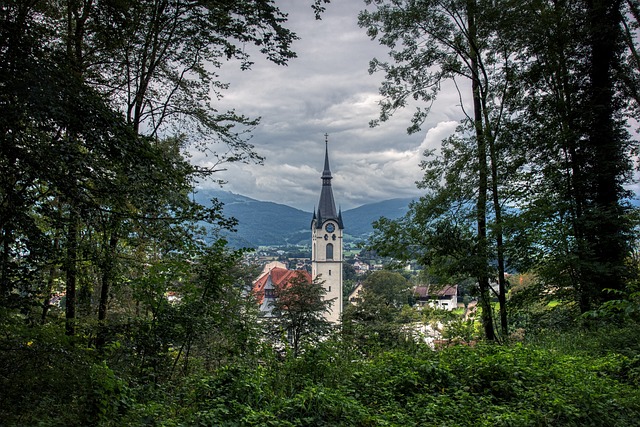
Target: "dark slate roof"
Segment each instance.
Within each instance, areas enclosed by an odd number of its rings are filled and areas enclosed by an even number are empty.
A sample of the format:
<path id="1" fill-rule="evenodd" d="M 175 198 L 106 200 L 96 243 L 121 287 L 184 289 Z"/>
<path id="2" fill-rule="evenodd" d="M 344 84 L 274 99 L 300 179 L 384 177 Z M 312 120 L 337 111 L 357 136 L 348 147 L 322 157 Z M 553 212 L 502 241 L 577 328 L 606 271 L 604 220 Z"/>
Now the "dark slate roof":
<path id="1" fill-rule="evenodd" d="M 333 195 L 331 183 L 332 177 L 329 164 L 328 149 L 328 144 L 326 141 L 324 169 L 321 177 L 322 181 L 322 187 L 317 212 L 314 212 L 314 219 L 316 220 L 316 227 L 321 228 L 323 223 L 328 220 L 334 220 L 338 222 L 340 228 L 343 228 L 341 212 L 337 211 Z"/>
<path id="2" fill-rule="evenodd" d="M 444 287 L 440 287 L 434 286 L 432 289 L 430 284 L 425 286 L 417 286 L 414 290 L 414 295 L 419 299 L 428 299 L 432 297 L 442 297 L 447 296 L 451 297 L 457 294 L 457 285 L 445 285 Z"/>

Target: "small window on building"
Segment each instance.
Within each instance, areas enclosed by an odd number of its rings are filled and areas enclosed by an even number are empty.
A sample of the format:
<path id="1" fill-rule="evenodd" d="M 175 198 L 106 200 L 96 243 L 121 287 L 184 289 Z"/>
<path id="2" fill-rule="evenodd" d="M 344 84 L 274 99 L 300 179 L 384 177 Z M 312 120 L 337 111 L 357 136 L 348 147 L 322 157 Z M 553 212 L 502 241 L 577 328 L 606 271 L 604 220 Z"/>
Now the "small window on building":
<path id="1" fill-rule="evenodd" d="M 265 289 L 264 294 L 265 298 L 275 298 L 275 289 Z"/>
<path id="2" fill-rule="evenodd" d="M 331 292 L 331 286 L 328 287 L 328 292 Z"/>
<path id="3" fill-rule="evenodd" d="M 333 259 L 333 244 L 329 243 L 326 247 L 326 259 Z"/>
<path id="4" fill-rule="evenodd" d="M 328 273 L 329 276 L 331 276 L 331 270 L 329 270 Z"/>

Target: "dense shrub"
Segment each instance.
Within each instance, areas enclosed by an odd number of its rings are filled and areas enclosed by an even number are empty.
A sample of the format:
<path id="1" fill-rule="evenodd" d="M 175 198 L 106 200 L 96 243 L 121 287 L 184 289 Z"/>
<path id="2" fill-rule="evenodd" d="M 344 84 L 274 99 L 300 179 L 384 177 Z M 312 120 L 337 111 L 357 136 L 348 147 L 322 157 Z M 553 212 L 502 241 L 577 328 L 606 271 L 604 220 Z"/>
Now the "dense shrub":
<path id="1" fill-rule="evenodd" d="M 91 397 L 91 376 L 92 356 L 89 350 L 78 348 L 63 334 L 61 325 L 50 324 L 43 327 L 32 327 L 22 322 L 20 317 L 0 316 L 0 329 L 3 333 L 0 337 L 0 412 L 0 425 L 55 425 L 78 426 L 85 425 L 93 418 Z"/>
<path id="2" fill-rule="evenodd" d="M 20 328 L 13 325 L 14 334 L 1 340 L 2 350 L 2 425 L 193 426 L 563 426 L 640 426 L 640 358 L 633 344 L 634 330 L 600 331 L 574 332 L 584 345 L 581 349 L 568 337 L 552 334 L 533 343 L 502 345 L 480 343 L 475 346 L 454 346 L 435 351 L 425 346 L 364 354 L 355 346 L 336 338 L 307 349 L 298 357 L 265 352 L 255 363 L 236 363 L 211 371 L 201 369 L 190 374 L 155 383 L 124 376 L 92 352 L 38 328 Z"/>

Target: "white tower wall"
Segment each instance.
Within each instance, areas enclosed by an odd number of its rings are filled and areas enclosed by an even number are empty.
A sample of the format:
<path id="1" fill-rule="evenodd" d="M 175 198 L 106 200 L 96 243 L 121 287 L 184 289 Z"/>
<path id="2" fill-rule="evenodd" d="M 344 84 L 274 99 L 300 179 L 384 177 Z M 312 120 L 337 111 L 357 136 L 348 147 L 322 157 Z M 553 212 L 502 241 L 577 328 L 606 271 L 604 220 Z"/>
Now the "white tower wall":
<path id="1" fill-rule="evenodd" d="M 312 277 L 322 281 L 326 292 L 325 299 L 332 300 L 331 312 L 327 316 L 328 320 L 335 323 L 339 323 L 342 312 L 343 300 L 342 292 L 343 276 L 343 231 L 339 226 L 337 221 L 330 220 L 324 222 L 321 228 L 317 228 L 317 222 L 313 221 L 312 232 Z M 332 250 L 327 251 L 328 245 L 332 245 Z M 331 232 L 327 231 L 327 227 L 333 228 Z"/>

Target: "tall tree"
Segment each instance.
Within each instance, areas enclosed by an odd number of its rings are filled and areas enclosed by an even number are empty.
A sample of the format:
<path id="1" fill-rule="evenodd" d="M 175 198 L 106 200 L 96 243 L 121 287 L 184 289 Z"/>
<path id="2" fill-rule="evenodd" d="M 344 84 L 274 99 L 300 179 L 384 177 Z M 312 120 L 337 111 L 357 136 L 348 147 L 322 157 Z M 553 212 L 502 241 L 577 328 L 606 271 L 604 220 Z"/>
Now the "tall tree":
<path id="1" fill-rule="evenodd" d="M 408 304 L 412 293 L 409 282 L 399 273 L 386 270 L 375 271 L 366 278 L 363 283 L 363 288 L 381 297 L 386 304 L 390 304 L 400 308 L 404 305 Z"/>
<path id="2" fill-rule="evenodd" d="M 508 0 L 498 2 L 472 1 L 390 1 L 371 1 L 377 10 L 362 13 L 361 22 L 372 36 L 391 48 L 392 64 L 373 60 L 370 70 L 386 72 L 380 120 L 387 120 L 395 109 L 405 107 L 411 98 L 431 104 L 443 79 L 459 76 L 470 81 L 472 112 L 466 116 L 476 145 L 473 182 L 478 254 L 477 275 L 482 294 L 485 272 L 490 272 L 490 259 L 496 259 L 502 332 L 507 333 L 505 301 L 507 261 L 517 268 L 535 268 L 543 281 L 556 290 L 566 290 L 585 312 L 608 298 L 607 288 L 622 290 L 629 273 L 625 266 L 629 243 L 629 223 L 625 220 L 624 187 L 630 176 L 629 156 L 633 147 L 624 128 L 624 119 L 632 113 L 628 106 L 635 90 L 636 70 L 622 61 L 623 45 L 626 41 L 626 58 L 634 58 L 637 1 L 626 1 L 627 18 L 623 18 L 623 1 L 609 2 L 574 0 L 531 2 Z M 449 201 L 457 193 L 440 186 L 452 186 L 452 171 L 439 168 L 436 162 L 425 162 L 425 180 L 420 184 L 437 192 L 422 201 L 433 207 L 431 200 Z M 418 107 L 410 131 L 418 129 L 429 110 Z M 459 150 L 457 155 L 467 159 L 468 147 L 449 144 Z"/>
<path id="3" fill-rule="evenodd" d="M 344 310 L 342 320 L 342 336 L 356 345 L 361 351 L 369 354 L 376 349 L 386 350 L 400 347 L 405 343 L 412 342 L 409 331 L 412 329 L 401 322 L 401 307 L 397 306 L 385 299 L 385 296 L 365 288 L 360 294 L 356 304 L 348 304 Z"/>
<path id="4" fill-rule="evenodd" d="M 594 166 L 589 172 L 588 191 L 593 194 L 592 204 L 587 211 L 586 221 L 589 225 L 587 240 L 593 251 L 594 267 L 588 274 L 591 281 L 587 286 L 594 290 L 582 298 L 581 309 L 586 310 L 609 298 L 604 290 L 608 288 L 623 291 L 629 276 L 624 263 L 630 252 L 629 241 L 630 226 L 625 219 L 621 200 L 628 194 L 622 186 L 630 170 L 627 145 L 627 135 L 620 116 L 622 105 L 616 94 L 616 86 L 612 76 L 621 60 L 622 22 L 621 1 L 586 0 L 588 33 L 589 63 L 589 80 L 586 116 L 590 123 L 586 133 L 587 150 Z"/>
<path id="5" fill-rule="evenodd" d="M 243 132 L 236 130 L 237 126 L 253 126 L 258 122 L 237 114 L 233 111 L 219 112 L 211 101 L 220 98 L 227 85 L 219 80 L 217 71 L 224 61 L 232 58 L 239 59 L 242 69 L 249 69 L 252 61 L 244 47 L 247 43 L 259 46 L 259 51 L 276 64 L 284 64 L 296 54 L 290 50 L 290 45 L 298 37 L 285 27 L 286 17 L 271 1 L 179 2 L 164 0 L 146 0 L 138 2 L 109 2 L 96 17 L 96 25 L 102 26 L 97 44 L 104 48 L 95 67 L 95 83 L 108 93 L 136 131 L 155 137 L 163 133 L 179 132 L 187 135 L 189 142 L 208 149 L 221 160 L 251 160 L 259 159 L 243 138 Z M 218 155 L 208 146 L 209 142 L 220 142 L 227 145 Z M 115 38 L 114 34 L 125 34 L 128 36 Z"/>
<path id="6" fill-rule="evenodd" d="M 225 59 L 238 58 L 247 69 L 251 62 L 243 48 L 246 43 L 258 44 L 261 53 L 280 65 L 296 55 L 288 49 L 296 36 L 283 26 L 287 18 L 271 1 L 195 2 L 147 1 L 140 2 L 72 1 L 59 4 L 36 0 L 2 5 L 3 26 L 1 36 L 2 73 L 3 127 L 7 144 L 3 144 L 3 202 L 0 217 L 2 228 L 2 294 L 10 295 L 16 284 L 15 275 L 41 270 L 24 262 L 46 252 L 53 252 L 45 262 L 50 266 L 60 265 L 66 273 L 68 318 L 74 318 L 74 291 L 78 277 L 78 260 L 83 256 L 100 279 L 99 320 L 105 321 L 111 287 L 118 271 L 119 252 L 128 245 L 120 243 L 122 238 L 141 242 L 140 229 L 162 231 L 167 239 L 182 220 L 221 220 L 219 213 L 198 209 L 187 196 L 193 181 L 209 175 L 224 161 L 260 161 L 243 132 L 258 123 L 232 111 L 218 113 L 209 99 L 219 97 L 227 85 L 218 81 L 217 69 Z M 195 143 L 215 157 L 214 167 L 205 169 L 183 162 L 182 150 Z M 40 217 L 39 221 L 65 230 L 65 239 L 56 231 L 47 236 L 33 220 L 35 207 L 40 207 L 38 214 L 53 215 L 57 218 Z M 176 131 L 182 134 L 171 147 L 160 141 Z M 223 147 L 216 152 L 210 144 L 221 142 Z M 28 241 L 29 251 L 19 249 Z M 100 240 L 82 241 L 100 235 Z"/>
<path id="7" fill-rule="evenodd" d="M 622 38 L 625 48 L 622 59 L 614 63 L 616 80 L 621 82 L 623 92 L 628 99 L 632 101 L 628 112 L 629 116 L 637 118 L 640 117 L 640 53 L 638 47 L 638 31 L 640 28 L 640 2 L 637 0 L 627 0 L 623 2 L 622 11 L 622 23 L 623 31 Z"/>
<path id="8" fill-rule="evenodd" d="M 185 145 L 195 145 L 216 158 L 208 170 L 194 165 L 187 181 L 207 178 L 226 161 L 261 161 L 244 136 L 244 128 L 255 126 L 259 122 L 237 114 L 233 111 L 218 112 L 210 99 L 219 99 L 227 85 L 219 80 L 216 71 L 225 59 L 234 58 L 241 60 L 242 68 L 249 68 L 251 61 L 243 46 L 248 43 L 260 46 L 260 52 L 279 65 L 296 56 L 289 48 L 296 36 L 283 26 L 286 16 L 271 2 L 238 1 L 201 3 L 150 0 L 132 3 L 111 3 L 100 12 L 108 24 L 101 41 L 107 48 L 96 70 L 96 85 L 107 91 L 134 130 L 156 138 L 163 133 L 180 131 Z M 122 32 L 129 35 L 114 42 L 112 34 Z M 221 150 L 217 152 L 211 142 L 221 143 Z M 109 287 L 106 281 L 102 287 Z"/>
<path id="9" fill-rule="evenodd" d="M 582 312 L 587 311 L 609 298 L 605 288 L 621 290 L 628 276 L 624 261 L 629 252 L 629 225 L 625 218 L 624 199 L 627 195 L 622 185 L 630 178 L 629 157 L 631 146 L 622 121 L 628 92 L 616 90 L 624 81 L 621 61 L 622 21 L 621 2 L 562 1 L 558 2 L 541 2 L 527 7 L 511 8 L 524 27 L 512 29 L 505 34 L 519 46 L 518 65 L 518 80 L 523 96 L 512 99 L 509 108 L 514 117 L 512 138 L 527 149 L 526 161 L 528 189 L 520 195 L 520 218 L 535 222 L 520 226 L 519 236 L 538 234 L 529 245 L 524 245 L 534 252 L 541 249 L 533 263 L 547 283 L 556 288 L 571 291 Z M 537 227 L 537 231 L 525 231 L 530 227 Z"/>
<path id="10" fill-rule="evenodd" d="M 326 316 L 330 313 L 333 300 L 325 300 L 326 291 L 318 279 L 310 281 L 310 277 L 299 272 L 297 276 L 291 279 L 288 284 L 276 290 L 276 298 L 273 304 L 272 318 L 266 319 L 269 332 L 272 338 L 277 342 L 284 338 L 290 346 L 294 357 L 298 356 L 305 345 L 316 343 L 323 337 L 327 336 L 332 327 Z"/>
<path id="11" fill-rule="evenodd" d="M 463 103 L 463 112 L 471 126 L 466 130 L 472 134 L 476 144 L 473 166 L 478 177 L 472 181 L 476 189 L 475 208 L 476 227 L 475 276 L 479 283 L 485 333 L 490 340 L 495 338 L 490 303 L 490 239 L 488 222 L 489 206 L 493 206 L 494 222 L 493 236 L 498 248 L 498 277 L 503 296 L 505 292 L 502 217 L 501 212 L 503 201 L 499 193 L 501 176 L 498 172 L 499 164 L 496 142 L 502 117 L 500 102 L 507 92 L 508 86 L 503 79 L 496 85 L 495 69 L 500 68 L 498 58 L 502 55 L 507 64 L 509 53 L 504 43 L 501 51 L 488 49 L 496 31 L 493 26 L 495 6 L 492 2 L 460 1 L 418 1 L 412 0 L 391 2 L 381 1 L 368 1 L 376 7 L 376 11 L 363 11 L 360 16 L 360 25 L 365 27 L 372 38 L 379 37 L 380 43 L 389 47 L 393 63 L 382 62 L 376 59 L 371 62 L 370 72 L 384 71 L 386 80 L 381 87 L 382 96 L 380 120 L 387 120 L 396 109 L 404 107 L 410 99 L 419 100 L 429 106 L 435 98 L 443 80 L 461 78 L 468 82 L 471 101 L 471 112 L 467 113 Z M 418 131 L 429 111 L 429 107 L 418 106 L 408 132 Z M 506 333 L 507 323 L 504 297 L 500 298 L 502 331 Z"/>

